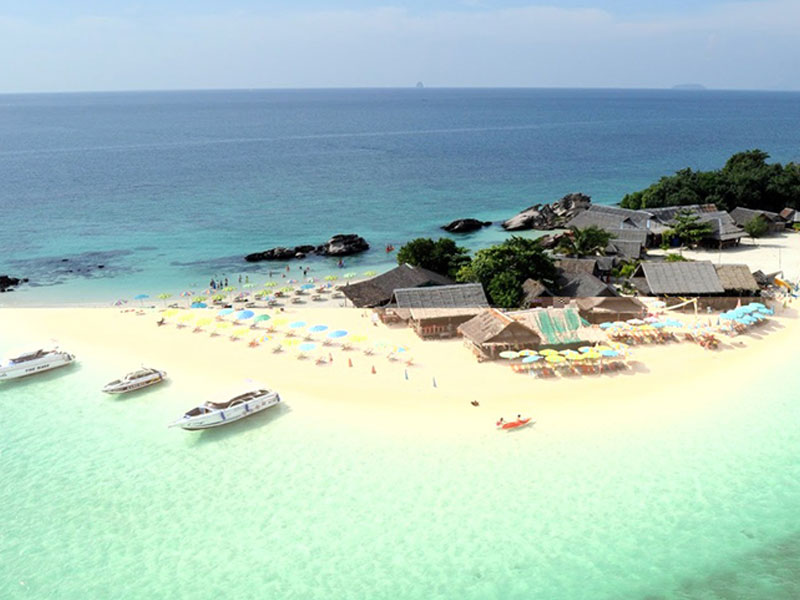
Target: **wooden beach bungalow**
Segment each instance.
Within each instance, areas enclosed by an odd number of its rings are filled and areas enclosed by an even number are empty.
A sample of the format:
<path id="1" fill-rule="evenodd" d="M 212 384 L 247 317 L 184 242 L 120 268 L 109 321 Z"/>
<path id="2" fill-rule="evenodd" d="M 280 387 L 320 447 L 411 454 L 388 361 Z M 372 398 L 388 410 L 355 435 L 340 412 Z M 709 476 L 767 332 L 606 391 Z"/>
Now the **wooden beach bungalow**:
<path id="1" fill-rule="evenodd" d="M 372 308 L 386 305 L 391 301 L 394 291 L 398 289 L 417 288 L 441 285 L 450 285 L 455 283 L 451 279 L 423 268 L 407 264 L 403 264 L 387 272 L 367 280 L 342 287 L 341 290 L 345 296 L 357 308 Z"/>
<path id="2" fill-rule="evenodd" d="M 670 297 L 722 296 L 725 292 L 714 265 L 709 261 L 698 261 L 694 262 L 644 262 L 637 266 L 630 279 L 633 286 L 643 295 L 649 296 Z"/>
<path id="3" fill-rule="evenodd" d="M 646 313 L 647 309 L 645 304 L 638 298 L 627 296 L 580 298 L 576 300 L 580 315 L 585 320 L 590 323 L 595 324 L 612 321 L 625 321 L 636 318 L 642 318 Z"/>
<path id="4" fill-rule="evenodd" d="M 455 337 L 459 326 L 490 307 L 481 283 L 469 283 L 471 284 L 447 285 L 430 287 L 398 289 L 394 291 L 393 299 L 396 307 L 392 309 L 397 315 L 408 323 L 421 338 L 427 339 Z"/>
<path id="5" fill-rule="evenodd" d="M 759 210 L 755 210 L 742 207 L 738 207 L 729 212 L 737 226 L 744 228 L 744 226 L 754 218 L 760 218 L 766 223 L 768 233 L 780 233 L 786 230 L 786 220 L 779 214 L 774 212 Z"/>
<path id="6" fill-rule="evenodd" d="M 760 288 L 758 283 L 747 265 L 743 264 L 726 264 L 722 265 L 714 265 L 726 296 L 747 297 L 755 297 L 760 295 Z"/>
<path id="7" fill-rule="evenodd" d="M 515 351 L 526 349 L 534 349 L 540 346 L 540 338 L 538 334 L 521 322 L 510 317 L 495 309 L 487 309 L 458 327 L 458 332 L 463 338 L 466 346 L 470 348 L 480 361 L 497 359 L 502 351 L 510 350 Z"/>

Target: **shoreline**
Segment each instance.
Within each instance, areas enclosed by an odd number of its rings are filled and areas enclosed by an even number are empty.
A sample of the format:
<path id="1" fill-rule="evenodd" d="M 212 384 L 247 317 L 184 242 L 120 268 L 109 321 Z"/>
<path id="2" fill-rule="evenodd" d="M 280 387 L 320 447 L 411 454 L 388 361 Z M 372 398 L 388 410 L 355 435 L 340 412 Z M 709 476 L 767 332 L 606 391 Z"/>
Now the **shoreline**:
<path id="1" fill-rule="evenodd" d="M 276 388 L 292 410 L 287 418 L 320 420 L 357 429 L 376 428 L 394 435 L 418 434 L 433 437 L 494 434 L 494 420 L 522 414 L 538 421 L 534 428 L 537 434 L 604 433 L 661 426 L 723 403 L 727 392 L 739 387 L 740 373 L 752 370 L 754 364 L 782 364 L 794 349 L 800 326 L 793 309 L 781 310 L 765 326 L 734 338 L 723 338 L 720 350 L 710 351 L 685 341 L 653 346 L 632 346 L 632 368 L 619 373 L 548 379 L 513 373 L 507 363 L 478 363 L 460 340 L 421 341 L 410 329 L 374 326 L 364 310 L 333 308 L 294 309 L 281 316 L 345 329 L 368 338 L 364 345 L 404 346 L 413 360 L 412 367 L 377 353 L 367 357 L 358 343 L 349 351 L 337 345 L 317 348 L 324 358 L 333 357 L 333 363 L 318 366 L 312 358 L 298 359 L 290 348 L 275 354 L 273 349 L 285 336 L 279 336 L 253 349 L 245 341 L 192 333 L 191 328 L 157 327 L 158 311 L 141 316 L 113 308 L 24 308 L 0 310 L 0 328 L 18 347 L 55 339 L 62 348 L 76 354 L 80 365 L 98 372 L 97 390 L 85 390 L 94 395 L 103 384 L 143 364 L 167 370 L 171 378 L 168 386 L 155 386 L 151 397 L 164 405 L 165 415 L 177 417 L 190 407 L 241 387 L 246 380 Z M 13 391 L 13 381 L 0 386 L 0 392 Z M 480 406 L 472 407 L 470 401 L 478 399 Z M 58 376 L 69 377 L 68 368 Z"/>

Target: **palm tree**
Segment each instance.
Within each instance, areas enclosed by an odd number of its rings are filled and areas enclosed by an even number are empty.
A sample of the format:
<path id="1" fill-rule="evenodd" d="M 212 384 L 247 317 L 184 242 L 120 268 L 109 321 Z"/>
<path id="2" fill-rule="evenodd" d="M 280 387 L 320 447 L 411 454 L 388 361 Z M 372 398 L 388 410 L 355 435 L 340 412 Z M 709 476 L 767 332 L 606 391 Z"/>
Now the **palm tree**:
<path id="1" fill-rule="evenodd" d="M 556 249 L 559 252 L 567 256 L 575 257 L 603 255 L 612 237 L 612 234 L 596 226 L 593 225 L 585 228 L 574 227 L 567 233 L 563 236 Z"/>

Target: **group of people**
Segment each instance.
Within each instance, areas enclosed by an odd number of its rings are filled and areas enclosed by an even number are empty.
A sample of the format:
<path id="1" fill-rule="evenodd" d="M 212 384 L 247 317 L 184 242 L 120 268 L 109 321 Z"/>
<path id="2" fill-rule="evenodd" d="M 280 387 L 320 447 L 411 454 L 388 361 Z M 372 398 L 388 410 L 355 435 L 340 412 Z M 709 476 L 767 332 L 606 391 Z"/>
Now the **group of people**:
<path id="1" fill-rule="evenodd" d="M 228 280 L 227 278 L 216 280 L 212 278 L 209 284 L 210 289 L 214 290 L 221 289 L 228 287 Z M 239 278 L 241 283 L 241 275 Z"/>

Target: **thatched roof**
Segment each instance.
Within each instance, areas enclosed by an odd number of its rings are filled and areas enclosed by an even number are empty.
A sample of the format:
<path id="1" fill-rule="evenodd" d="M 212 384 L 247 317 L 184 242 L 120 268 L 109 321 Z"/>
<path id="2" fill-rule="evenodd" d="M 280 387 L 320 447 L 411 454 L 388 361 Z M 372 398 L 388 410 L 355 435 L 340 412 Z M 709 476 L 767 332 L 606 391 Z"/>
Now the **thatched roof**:
<path id="1" fill-rule="evenodd" d="M 559 257 L 555 257 L 554 265 L 563 272 L 572 273 L 586 273 L 594 275 L 598 273 L 598 269 L 597 260 L 593 258 L 581 258 Z"/>
<path id="2" fill-rule="evenodd" d="M 580 272 L 576 273 L 564 273 L 557 281 L 556 295 L 558 296 L 578 298 L 583 297 L 606 296 L 614 296 L 618 295 L 614 288 L 605 283 L 601 280 L 590 273 Z"/>
<path id="3" fill-rule="evenodd" d="M 641 257 L 643 249 L 643 245 L 641 242 L 632 240 L 621 240 L 613 239 L 608 245 L 605 250 L 607 254 L 615 254 L 623 258 L 630 259 L 637 259 Z"/>
<path id="4" fill-rule="evenodd" d="M 420 267 L 415 267 L 407 264 L 403 264 L 387 272 L 370 279 L 343 287 L 342 292 L 358 308 L 380 306 L 389 303 L 395 290 L 399 289 L 454 284 L 451 279 Z"/>
<path id="5" fill-rule="evenodd" d="M 523 284 L 522 288 L 526 302 L 535 300 L 536 298 L 545 297 L 551 297 L 555 295 L 543 284 L 539 280 L 527 279 Z"/>
<path id="6" fill-rule="evenodd" d="M 745 235 L 744 231 L 736 224 L 733 218 L 728 212 L 718 210 L 714 204 L 701 204 L 699 205 L 688 205 L 657 208 L 647 210 L 657 219 L 666 224 L 673 224 L 677 213 L 687 211 L 697 215 L 700 223 L 705 222 L 710 224 L 712 229 L 710 238 L 719 241 L 728 241 L 741 238 Z"/>
<path id="7" fill-rule="evenodd" d="M 476 315 L 489 306 L 482 286 L 479 282 L 470 284 L 448 285 L 429 287 L 396 289 L 393 294 L 399 311 L 407 309 L 411 318 L 417 320 Z"/>
<path id="8" fill-rule="evenodd" d="M 723 294 L 724 290 L 713 264 L 708 261 L 698 261 L 696 262 L 659 262 L 644 262 L 637 267 L 632 276 L 633 283 L 643 292 L 649 295 L 708 295 Z"/>
<path id="9" fill-rule="evenodd" d="M 596 226 L 606 230 L 646 228 L 646 223 L 648 219 L 647 215 L 639 211 L 610 206 L 592 204 L 588 209 L 581 212 L 576 215 L 566 223 L 566 227 L 572 227 L 583 228 L 591 226 Z"/>
<path id="10" fill-rule="evenodd" d="M 643 245 L 647 243 L 648 230 L 644 229 L 614 229 L 608 231 L 612 236 L 612 243 L 618 241 L 636 241 Z"/>
<path id="11" fill-rule="evenodd" d="M 755 292 L 759 290 L 758 283 L 750 271 L 748 266 L 743 264 L 727 264 L 723 265 L 714 265 L 723 288 L 727 291 L 750 291 Z"/>
<path id="12" fill-rule="evenodd" d="M 738 207 L 729 212 L 734 221 L 738 226 L 742 227 L 754 218 L 760 216 L 765 219 L 768 223 L 779 223 L 783 225 L 784 221 L 778 213 L 767 211 L 755 210 L 742 207 Z"/>
<path id="13" fill-rule="evenodd" d="M 504 345 L 520 347 L 534 347 L 539 345 L 540 341 L 539 335 L 528 327 L 495 309 L 488 309 L 458 327 L 458 332 L 464 337 L 477 345 Z"/>
<path id="14" fill-rule="evenodd" d="M 637 298 L 629 296 L 617 296 L 615 297 L 604 297 L 582 298 L 576 300 L 578 306 L 581 311 L 592 312 L 634 313 L 640 313 L 646 308 L 645 304 Z"/>

